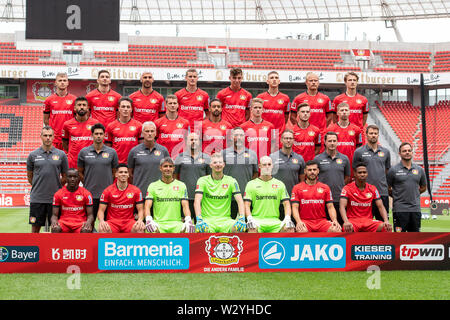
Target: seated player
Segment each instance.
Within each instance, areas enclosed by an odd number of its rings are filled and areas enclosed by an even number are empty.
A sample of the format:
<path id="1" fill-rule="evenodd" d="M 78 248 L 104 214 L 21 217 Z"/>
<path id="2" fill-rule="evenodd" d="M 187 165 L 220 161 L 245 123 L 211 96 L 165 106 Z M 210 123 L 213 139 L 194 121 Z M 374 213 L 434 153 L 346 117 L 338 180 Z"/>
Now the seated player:
<path id="1" fill-rule="evenodd" d="M 191 233 L 195 232 L 195 227 L 192 221 L 190 212 L 186 185 L 182 182 L 174 178 L 175 167 L 174 162 L 169 156 L 160 161 L 159 168 L 162 174 L 162 178 L 150 184 L 148 188 L 145 203 L 146 229 L 148 232 L 163 233 L 178 233 L 182 232 Z M 185 217 L 183 224 L 181 214 L 181 206 Z M 151 215 L 150 210 L 153 206 L 153 213 L 154 219 Z"/>
<path id="2" fill-rule="evenodd" d="M 340 213 L 344 222 L 343 225 L 344 232 L 379 232 L 383 231 L 390 232 L 392 231 L 392 226 L 389 222 L 386 210 L 383 205 L 380 195 L 376 187 L 366 182 L 368 174 L 366 165 L 360 162 L 354 166 L 354 174 L 355 180 L 344 187 L 341 193 L 340 202 Z M 374 201 L 384 221 L 373 220 L 372 209 L 372 204 Z"/>
<path id="3" fill-rule="evenodd" d="M 260 176 L 253 180 L 249 181 L 245 189 L 244 201 L 247 220 L 248 233 L 265 232 L 294 232 L 294 224 L 291 219 L 291 214 L 290 197 L 283 182 L 277 179 L 272 177 L 273 164 L 272 159 L 268 156 L 264 156 L 260 158 L 259 166 L 260 170 Z M 285 216 L 283 221 L 279 220 L 280 213 L 279 209 L 281 201 L 283 204 Z"/>
<path id="4" fill-rule="evenodd" d="M 94 221 L 93 208 L 93 201 L 91 193 L 83 187 L 79 186 L 80 178 L 78 170 L 72 168 L 67 171 L 67 185 L 58 190 L 53 197 L 53 205 L 51 223 L 51 233 L 88 233 L 92 232 L 92 226 Z"/>
<path id="5" fill-rule="evenodd" d="M 99 221 L 99 233 L 143 233 L 146 225 L 143 223 L 144 209 L 142 193 L 136 186 L 128 183 L 129 175 L 128 166 L 122 163 L 118 165 L 115 175 L 116 180 L 113 184 L 107 187 L 103 192 L 100 198 L 100 203 L 97 216 Z M 134 213 L 135 207 L 139 216 L 135 221 Z M 107 208 L 107 215 L 105 218 L 105 211 Z"/>
<path id="6" fill-rule="evenodd" d="M 198 179 L 195 193 L 194 206 L 196 217 L 196 232 L 221 232 L 225 233 L 236 232 L 245 232 L 247 228 L 245 220 L 243 199 L 236 179 L 230 176 L 224 175 L 223 170 L 225 166 L 224 160 L 221 154 L 216 153 L 211 156 L 210 166 L 212 170 L 211 174 Z M 232 196 L 236 200 L 238 207 L 238 215 L 236 220 L 231 219 L 231 206 Z"/>
<path id="7" fill-rule="evenodd" d="M 334 209 L 333 200 L 330 188 L 325 184 L 318 181 L 319 169 L 317 162 L 311 160 L 306 163 L 305 172 L 305 181 L 294 186 L 291 198 L 293 216 L 296 222 L 296 232 L 341 232 L 341 227 L 338 222 L 335 207 Z M 327 219 L 326 210 L 327 208 L 331 221 Z"/>

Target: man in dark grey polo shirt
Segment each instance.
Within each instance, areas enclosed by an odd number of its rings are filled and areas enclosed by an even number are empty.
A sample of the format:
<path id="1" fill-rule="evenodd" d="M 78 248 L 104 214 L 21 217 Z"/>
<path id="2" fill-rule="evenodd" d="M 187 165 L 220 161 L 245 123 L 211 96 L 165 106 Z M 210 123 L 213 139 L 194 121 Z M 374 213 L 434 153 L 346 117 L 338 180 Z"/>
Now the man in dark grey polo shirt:
<path id="1" fill-rule="evenodd" d="M 185 183 L 188 194 L 189 205 L 191 212 L 195 212 L 194 207 L 195 192 L 197 180 L 201 177 L 211 173 L 210 166 L 210 156 L 202 152 L 201 153 L 202 146 L 199 134 L 193 132 L 188 135 L 184 152 L 178 155 L 175 160 L 175 178 Z"/>
<path id="2" fill-rule="evenodd" d="M 52 128 L 45 125 L 41 131 L 40 137 L 42 141 L 42 146 L 31 152 L 27 159 L 27 175 L 28 181 L 31 185 L 29 222 L 32 226 L 31 232 L 35 233 L 39 233 L 42 226 L 49 226 L 52 214 L 52 204 L 54 195 L 65 183 L 66 175 L 68 168 L 68 160 L 65 152 L 52 146 L 54 138 L 54 132 Z"/>
<path id="3" fill-rule="evenodd" d="M 222 155 L 225 161 L 224 174 L 232 177 L 236 179 L 239 185 L 239 190 L 244 190 L 248 182 L 258 176 L 258 161 L 256 153 L 252 150 L 245 148 L 245 133 L 243 129 L 237 126 L 236 128 L 232 129 L 231 138 L 233 145 L 222 151 Z M 233 217 L 234 220 L 234 215 L 238 210 L 236 201 L 233 200 L 231 205 Z"/>
<path id="4" fill-rule="evenodd" d="M 413 153 L 411 144 L 404 142 L 399 147 L 400 162 L 389 169 L 387 176 L 387 180 L 389 193 L 393 198 L 393 216 L 394 228 L 396 232 L 419 232 L 421 225 L 421 217 L 420 194 L 427 190 L 426 179 L 425 173 L 422 167 L 412 162 Z"/>
<path id="5" fill-rule="evenodd" d="M 131 149 L 128 158 L 128 164 L 130 175 L 130 183 L 138 187 L 145 197 L 149 184 L 160 179 L 161 175 L 159 168 L 160 161 L 164 158 L 170 156 L 167 148 L 155 142 L 156 132 L 156 125 L 151 121 L 143 123 L 142 130 L 143 142 Z"/>
<path id="6" fill-rule="evenodd" d="M 77 164 L 80 177 L 84 187 L 91 192 L 93 199 L 93 205 L 94 223 L 96 218 L 100 202 L 100 197 L 106 187 L 107 187 L 113 183 L 116 169 L 118 164 L 118 157 L 117 153 L 113 148 L 109 147 L 104 144 L 105 132 L 105 128 L 100 122 L 91 127 L 93 141 L 92 145 L 84 148 L 79 152 Z"/>
<path id="7" fill-rule="evenodd" d="M 387 173 L 391 166 L 391 161 L 390 150 L 378 145 L 379 129 L 376 125 L 369 125 L 366 130 L 366 136 L 367 144 L 356 149 L 353 156 L 353 167 L 357 162 L 362 162 L 366 164 L 368 172 L 367 183 L 374 185 L 379 192 L 384 206 L 389 215 L 389 198 L 388 187 L 386 177 Z M 380 221 L 384 221 L 376 205 L 372 205 L 372 213 L 375 218 Z"/>
<path id="8" fill-rule="evenodd" d="M 340 195 L 343 187 L 350 182 L 351 169 L 349 160 L 347 156 L 337 151 L 338 136 L 337 133 L 329 131 L 324 135 L 324 143 L 325 151 L 314 157 L 314 161 L 318 163 L 319 167 L 319 175 L 318 180 L 321 182 L 326 184 L 330 187 L 333 199 L 333 204 L 337 212 L 339 212 L 339 205 Z M 339 224 L 344 224 L 341 216 L 337 215 Z"/>
<path id="9" fill-rule="evenodd" d="M 273 163 L 273 169 L 272 176 L 284 182 L 288 193 L 290 196 L 292 190 L 295 185 L 304 180 L 304 174 L 305 162 L 302 156 L 292 151 L 292 147 L 294 142 L 294 133 L 290 128 L 283 131 L 280 137 L 282 148 L 270 155 Z"/>

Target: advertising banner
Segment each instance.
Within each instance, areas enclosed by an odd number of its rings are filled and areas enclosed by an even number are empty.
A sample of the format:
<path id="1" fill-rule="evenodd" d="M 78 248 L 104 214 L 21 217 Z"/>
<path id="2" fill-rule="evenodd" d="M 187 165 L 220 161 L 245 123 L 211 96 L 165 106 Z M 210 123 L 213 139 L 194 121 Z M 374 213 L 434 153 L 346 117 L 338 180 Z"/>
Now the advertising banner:
<path id="1" fill-rule="evenodd" d="M 266 272 L 339 271 L 365 271 L 370 266 L 376 265 L 383 270 L 450 270 L 449 248 L 450 244 L 450 233 L 372 233 L 331 234 L 325 233 L 289 234 L 285 233 L 257 234 L 140 234 L 42 234 L 0 234 L 0 273 L 66 273 L 68 268 L 75 265 L 84 273 L 115 272 L 162 272 L 201 273 Z"/>

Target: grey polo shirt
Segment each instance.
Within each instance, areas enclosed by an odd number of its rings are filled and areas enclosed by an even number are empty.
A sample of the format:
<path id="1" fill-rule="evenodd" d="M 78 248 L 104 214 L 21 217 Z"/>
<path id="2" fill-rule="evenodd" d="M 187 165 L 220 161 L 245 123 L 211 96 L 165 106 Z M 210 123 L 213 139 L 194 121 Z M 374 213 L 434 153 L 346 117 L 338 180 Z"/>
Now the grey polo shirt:
<path id="1" fill-rule="evenodd" d="M 281 149 L 269 155 L 272 159 L 273 165 L 272 176 L 277 179 L 282 181 L 285 184 L 288 194 L 291 195 L 291 192 L 294 186 L 299 183 L 299 175 L 304 173 L 305 162 L 302 156 L 294 152 L 289 155 L 283 153 Z"/>
<path id="2" fill-rule="evenodd" d="M 179 180 L 185 183 L 188 193 L 189 200 L 194 200 L 195 196 L 195 192 L 197 180 L 201 177 L 210 174 L 211 172 L 209 164 L 210 164 L 210 157 L 205 153 L 200 152 L 196 158 L 194 158 L 188 153 L 182 153 L 177 156 L 175 160 L 175 173 L 179 174 Z"/>
<path id="3" fill-rule="evenodd" d="M 68 167 L 68 161 L 67 156 L 63 151 L 53 147 L 47 152 L 41 147 L 30 153 L 27 159 L 27 171 L 33 171 L 33 177 L 30 198 L 30 202 L 35 203 L 52 203 L 54 194 L 62 187 L 60 179 L 60 175 L 63 173 L 67 173 Z"/>
<path id="4" fill-rule="evenodd" d="M 105 188 L 113 183 L 114 179 L 112 175 L 112 169 L 117 167 L 118 163 L 118 157 L 117 153 L 113 148 L 103 145 L 102 149 L 97 153 L 93 145 L 80 149 L 78 156 L 77 165 L 80 168 L 84 168 L 84 182 L 83 184 L 86 189 L 91 192 L 93 199 L 99 199 Z"/>
<path id="5" fill-rule="evenodd" d="M 356 163 L 360 162 L 364 162 L 367 166 L 368 175 L 367 180 L 368 183 L 374 185 L 378 190 L 381 196 L 388 196 L 388 187 L 386 177 L 386 170 L 389 170 L 391 166 L 391 160 L 390 151 L 383 147 L 379 146 L 375 152 L 367 144 L 356 149 L 354 153 L 352 165 L 354 167 Z"/>
<path id="6" fill-rule="evenodd" d="M 426 186 L 426 178 L 424 169 L 416 164 L 412 163 L 411 169 L 407 169 L 401 162 L 389 169 L 387 176 L 387 182 L 390 187 L 392 187 L 393 207 L 393 212 L 421 212 L 420 201 L 420 195 L 419 186 Z"/>
<path id="7" fill-rule="evenodd" d="M 341 153 L 337 152 L 336 156 L 332 159 L 325 151 L 314 158 L 314 159 L 319 165 L 320 170 L 318 180 L 323 183 L 327 184 L 330 188 L 332 193 L 333 202 L 339 202 L 341 191 L 345 184 L 344 176 L 350 176 L 351 171 L 350 167 L 350 163 L 348 157 Z"/>
<path id="8" fill-rule="evenodd" d="M 256 154 L 253 150 L 246 148 L 245 147 L 241 153 L 236 152 L 232 146 L 222 151 L 224 157 L 225 163 L 224 174 L 231 176 L 236 179 L 239 185 L 240 190 L 244 190 L 247 184 L 252 178 L 254 173 L 258 171 L 258 159 Z"/>
<path id="9" fill-rule="evenodd" d="M 160 162 L 163 158 L 170 157 L 167 148 L 157 143 L 154 146 L 151 150 L 143 143 L 141 143 L 130 150 L 128 157 L 128 167 L 134 170 L 133 173 L 133 179 L 132 184 L 138 187 L 145 198 L 149 184 L 161 178 L 161 172 L 159 168 Z"/>

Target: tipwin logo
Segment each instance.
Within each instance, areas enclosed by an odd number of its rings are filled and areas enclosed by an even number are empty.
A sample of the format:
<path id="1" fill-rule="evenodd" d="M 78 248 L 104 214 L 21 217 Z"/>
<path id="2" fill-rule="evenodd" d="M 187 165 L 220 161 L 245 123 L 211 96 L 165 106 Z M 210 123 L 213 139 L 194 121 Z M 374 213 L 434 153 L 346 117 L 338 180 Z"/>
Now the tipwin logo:
<path id="1" fill-rule="evenodd" d="M 400 245 L 400 260 L 405 261 L 440 261 L 444 259 L 444 245 Z"/>

